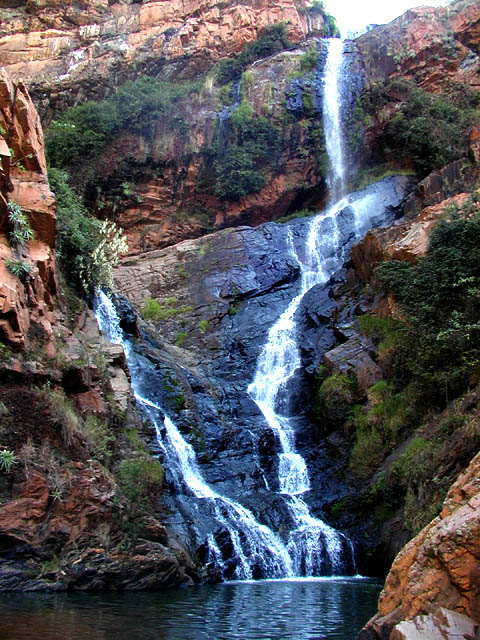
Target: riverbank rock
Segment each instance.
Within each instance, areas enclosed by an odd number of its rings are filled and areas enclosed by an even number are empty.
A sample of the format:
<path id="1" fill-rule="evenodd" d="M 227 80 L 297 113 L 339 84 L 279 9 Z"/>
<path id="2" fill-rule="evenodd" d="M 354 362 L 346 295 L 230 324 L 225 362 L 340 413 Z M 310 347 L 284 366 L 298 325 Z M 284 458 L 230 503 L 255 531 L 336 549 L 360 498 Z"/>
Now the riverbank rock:
<path id="1" fill-rule="evenodd" d="M 426 616 L 418 616 L 407 622 L 402 622 L 395 626 L 394 630 L 390 636 L 390 640 L 421 640 L 422 638 L 430 640 L 443 640 L 446 638 L 456 638 L 471 639 L 475 640 L 479 637 L 480 625 L 476 623 L 469 617 L 441 607 L 434 614 L 430 614 Z"/>
<path id="2" fill-rule="evenodd" d="M 440 606 L 468 616 L 475 621 L 480 621 L 480 593 L 478 576 L 480 572 L 480 487 L 478 479 L 480 475 L 480 454 L 478 454 L 449 490 L 440 515 L 436 518 L 405 546 L 395 559 L 379 599 L 378 613 L 357 636 L 357 640 L 396 638 L 404 637 L 393 632 L 395 625 L 404 620 L 410 621 L 417 616 L 434 614 Z"/>

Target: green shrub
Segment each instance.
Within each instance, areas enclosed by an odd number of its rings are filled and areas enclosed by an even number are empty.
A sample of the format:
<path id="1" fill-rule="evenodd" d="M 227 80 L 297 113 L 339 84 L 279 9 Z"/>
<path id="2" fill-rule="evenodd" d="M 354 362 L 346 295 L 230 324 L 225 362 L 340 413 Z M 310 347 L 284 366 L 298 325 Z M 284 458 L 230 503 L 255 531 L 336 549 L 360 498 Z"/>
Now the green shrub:
<path id="1" fill-rule="evenodd" d="M 18 463 L 18 458 L 13 451 L 6 449 L 0 450 L 0 471 L 4 471 L 8 473 L 12 470 L 13 466 Z"/>
<path id="2" fill-rule="evenodd" d="M 128 249 L 122 234 L 113 222 L 107 221 L 103 222 L 89 215 L 80 198 L 71 188 L 68 183 L 68 173 L 51 167 L 49 171 L 49 180 L 50 186 L 57 199 L 57 226 L 58 234 L 56 250 L 57 261 L 66 279 L 67 283 L 79 293 L 83 294 L 91 287 L 110 288 L 112 284 L 112 269 L 117 263 L 120 255 Z"/>
<path id="3" fill-rule="evenodd" d="M 92 456 L 104 464 L 108 463 L 113 451 L 114 436 L 106 422 L 101 420 L 93 414 L 88 414 L 85 420 L 85 430 Z"/>
<path id="4" fill-rule="evenodd" d="M 257 60 L 268 56 L 288 48 L 292 48 L 294 44 L 287 38 L 285 24 L 279 23 L 265 27 L 258 37 L 254 42 L 248 43 L 244 46 L 241 52 L 237 57 L 224 59 L 218 64 L 217 71 L 217 81 L 219 85 L 224 85 L 239 78 L 248 65 Z"/>
<path id="5" fill-rule="evenodd" d="M 150 126 L 157 121 L 167 122 L 174 132 L 187 126 L 185 122 L 180 120 L 175 107 L 177 103 L 191 94 L 199 90 L 200 85 L 192 83 L 173 83 L 143 76 L 135 81 L 126 82 L 111 96 L 105 100 L 97 102 L 88 102 L 69 109 L 50 125 L 46 132 L 46 147 L 47 157 L 50 165 L 62 169 L 84 164 L 87 159 L 94 155 L 98 155 L 106 144 L 112 139 L 115 133 L 125 129 L 140 133 L 147 134 Z"/>
<path id="6" fill-rule="evenodd" d="M 390 484 L 394 481 L 405 486 L 414 482 L 420 477 L 428 474 L 428 468 L 430 467 L 429 460 L 432 459 L 431 452 L 431 444 L 422 437 L 417 437 L 410 442 L 404 452 L 391 466 L 389 470 Z"/>
<path id="7" fill-rule="evenodd" d="M 267 180 L 263 169 L 277 161 L 280 151 L 280 131 L 265 118 L 255 116 L 248 102 L 244 101 L 229 118 L 230 128 L 225 148 L 217 150 L 214 166 L 216 173 L 215 194 L 221 198 L 229 200 L 236 200 L 244 195 L 260 191 Z"/>
<path id="8" fill-rule="evenodd" d="M 343 374 L 337 373 L 331 375 L 324 380 L 320 386 L 315 396 L 314 403 L 314 410 L 317 424 L 321 432 L 327 432 L 332 431 L 342 426 L 345 421 L 351 414 L 356 395 L 356 386 L 355 382 Z"/>
<path id="9" fill-rule="evenodd" d="M 139 451 L 143 453 L 148 453 L 148 450 L 144 442 L 135 428 L 127 429 L 127 437 L 130 444 L 134 450 Z"/>
<path id="10" fill-rule="evenodd" d="M 383 445 L 380 435 L 374 430 L 367 427 L 357 430 L 355 443 L 350 458 L 349 465 L 354 473 L 363 478 L 371 476 L 379 466 L 383 460 Z"/>
<path id="11" fill-rule="evenodd" d="M 444 491 L 440 497 L 426 502 L 410 486 L 406 492 L 403 519 L 406 529 L 414 536 L 437 516 L 441 510 L 443 500 L 445 493 Z"/>
<path id="12" fill-rule="evenodd" d="M 175 342 L 176 346 L 181 347 L 188 335 L 189 334 L 185 331 L 182 331 L 177 334 L 177 338 Z"/>
<path id="13" fill-rule="evenodd" d="M 302 15 L 321 15 L 324 21 L 322 37 L 339 37 L 340 33 L 334 17 L 327 12 L 324 1 L 322 0 L 312 0 L 311 4 L 306 7 L 297 7 L 298 12 Z"/>
<path id="14" fill-rule="evenodd" d="M 164 470 L 159 461 L 148 456 L 142 456 L 142 457 L 124 461 L 118 466 L 116 473 L 121 490 L 125 497 L 137 508 L 150 508 L 150 503 L 149 497 L 151 493 L 157 493 L 162 489 L 164 478 Z"/>
<path id="15" fill-rule="evenodd" d="M 23 246 L 33 239 L 34 233 L 26 216 L 19 205 L 13 201 L 9 201 L 8 206 L 8 218 L 13 230 L 9 234 L 9 242 L 15 247 Z"/>
<path id="16" fill-rule="evenodd" d="M 143 304 L 141 308 L 141 314 L 144 319 L 150 321 L 157 322 L 160 318 L 163 310 L 158 300 L 152 298 L 148 298 Z"/>
<path id="17" fill-rule="evenodd" d="M 451 88 L 444 95 L 432 95 L 420 89 L 407 80 L 395 80 L 382 87 L 378 85 L 371 88 L 364 96 L 364 109 L 366 113 L 375 116 L 383 105 L 390 102 L 396 105 L 396 115 L 384 128 L 384 132 L 379 144 L 379 150 L 386 149 L 387 155 L 395 158 L 395 162 L 402 160 L 404 164 L 412 165 L 420 176 L 425 176 L 432 171 L 466 155 L 469 147 L 469 133 L 474 123 L 479 118 L 480 91 L 459 91 Z"/>
<path id="18" fill-rule="evenodd" d="M 442 407 L 451 398 L 456 396 L 468 387 L 470 381 L 480 374 L 480 249 L 478 241 L 480 230 L 480 213 L 478 204 L 471 197 L 462 208 L 462 216 L 452 213 L 438 223 L 432 232 L 427 256 L 414 265 L 392 260 L 381 265 L 377 271 L 380 284 L 388 291 L 394 294 L 406 318 L 396 330 L 395 360 L 393 370 L 396 382 L 402 387 L 412 380 L 426 407 L 432 404 Z"/>
<path id="19" fill-rule="evenodd" d="M 306 53 L 300 57 L 300 69 L 302 73 L 307 73 L 313 71 L 317 68 L 318 60 L 318 53 L 317 49 L 315 45 L 309 47 Z"/>
<path id="20" fill-rule="evenodd" d="M 165 301 L 163 305 L 158 302 L 158 300 L 151 298 L 146 299 L 141 308 L 141 315 L 145 320 L 149 320 L 156 323 L 176 316 L 180 314 L 190 311 L 192 307 L 189 305 L 181 305 L 179 306 L 177 297 L 169 296 Z"/>
<path id="21" fill-rule="evenodd" d="M 6 262 L 7 269 L 15 276 L 23 280 L 27 276 L 32 274 L 33 268 L 32 264 L 20 259 L 16 260 L 10 259 Z"/>

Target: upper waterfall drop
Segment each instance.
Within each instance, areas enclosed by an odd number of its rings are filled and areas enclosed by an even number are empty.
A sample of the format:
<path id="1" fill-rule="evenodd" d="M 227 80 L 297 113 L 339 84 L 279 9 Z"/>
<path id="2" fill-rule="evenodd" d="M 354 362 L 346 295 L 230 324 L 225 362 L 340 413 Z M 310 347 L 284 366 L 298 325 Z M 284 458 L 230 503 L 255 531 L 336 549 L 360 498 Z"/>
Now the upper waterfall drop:
<path id="1" fill-rule="evenodd" d="M 329 159 L 329 173 L 327 178 L 330 194 L 330 203 L 338 202 L 345 193 L 345 177 L 346 173 L 341 115 L 341 76 L 344 42 L 336 37 L 328 40 L 328 53 L 324 77 L 323 122 L 325 134 L 327 155 Z"/>

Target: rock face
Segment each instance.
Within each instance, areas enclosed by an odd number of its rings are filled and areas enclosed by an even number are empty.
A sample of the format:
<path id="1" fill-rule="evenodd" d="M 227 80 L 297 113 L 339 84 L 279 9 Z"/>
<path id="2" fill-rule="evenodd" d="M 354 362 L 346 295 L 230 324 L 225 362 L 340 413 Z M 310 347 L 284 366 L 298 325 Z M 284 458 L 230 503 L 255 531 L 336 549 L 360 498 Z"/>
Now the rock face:
<path id="1" fill-rule="evenodd" d="M 0 447 L 16 453 L 17 461 L 10 471 L 3 469 L 0 475 L 0 591 L 74 590 L 147 590 L 190 585 L 200 580 L 199 573 L 183 547 L 173 539 L 151 511 L 143 518 L 141 535 L 129 540 L 125 551 L 124 519 L 129 507 L 112 472 L 107 466 L 109 455 L 96 454 L 95 436 L 80 424 L 104 425 L 104 446 L 115 439 L 118 456 L 132 456 L 127 440 L 122 443 L 126 429 L 143 431 L 135 412 L 123 350 L 107 342 L 100 333 L 92 312 L 83 312 L 73 333 L 59 324 L 63 340 L 61 358 L 39 362 L 22 355 L 17 358 L 2 356 L 0 363 L 1 388 L 0 393 Z M 147 440 L 153 436 L 147 431 L 144 435 Z"/>
<path id="2" fill-rule="evenodd" d="M 392 226 L 370 230 L 361 241 L 352 248 L 351 259 L 356 275 L 365 283 L 371 280 L 375 268 L 380 262 L 389 258 L 414 263 L 427 253 L 430 231 L 449 205 L 460 206 L 469 196 L 468 190 L 472 188 L 478 171 L 476 167 L 469 168 L 465 175 L 462 171 L 463 161 L 456 161 L 438 172 L 433 173 L 417 184 L 414 190 L 406 200 L 404 211 L 405 215 Z"/>
<path id="3" fill-rule="evenodd" d="M 322 117 L 322 103 L 327 46 L 324 40 L 310 39 L 295 48 L 256 62 L 246 70 L 249 81 L 236 88 L 251 108 L 253 119 L 266 118 L 274 126 L 280 142 L 279 157 L 256 168 L 265 174 L 265 186 L 255 193 L 248 193 L 236 199 L 223 199 L 215 193 L 216 180 L 215 165 L 231 142 L 232 132 L 231 116 L 240 104 L 225 106 L 220 98 L 220 87 L 205 84 L 201 91 L 175 103 L 175 121 L 168 114 L 153 125 L 118 132 L 113 140 L 85 165 L 78 168 L 79 177 L 86 168 L 90 176 L 78 181 L 90 200 L 90 206 L 108 217 L 112 217 L 125 229 L 131 254 L 169 246 L 184 239 L 200 236 L 211 230 L 242 224 L 257 225 L 302 209 L 320 209 L 325 203 L 327 193 Z M 345 121 L 349 118 L 363 84 L 362 64 L 355 46 L 350 42 L 345 48 L 344 74 L 349 78 L 344 84 Z M 304 54 L 316 48 L 317 64 L 310 72 L 300 73 Z M 125 196 L 124 184 L 131 192 Z"/>
<path id="4" fill-rule="evenodd" d="M 467 616 L 446 609 L 442 607 L 434 614 L 430 614 L 426 616 L 418 616 L 412 620 L 403 622 L 396 625 L 390 637 L 393 640 L 411 640 L 425 638 L 432 640 L 442 640 L 445 638 L 477 638 L 480 626 Z"/>
<path id="5" fill-rule="evenodd" d="M 3 200 L 0 204 L 0 332 L 2 340 L 18 348 L 26 348 L 35 340 L 52 355 L 55 348 L 53 330 L 55 323 L 54 307 L 56 292 L 54 261 L 54 251 L 56 234 L 55 221 L 55 201 L 48 185 L 41 124 L 38 114 L 23 83 L 14 83 L 2 69 L 0 75 L 0 122 L 6 142 L 13 152 L 10 164 L 10 185 L 4 184 L 2 190 Z M 8 270 L 6 261 L 18 258 L 11 248 L 8 237 L 10 230 L 7 214 L 7 204 L 9 200 L 19 205 L 27 216 L 35 238 L 21 249 L 21 258 L 31 265 L 32 273 L 23 282 Z"/>
<path id="6" fill-rule="evenodd" d="M 171 247 L 123 259 L 115 274 L 116 286 L 151 321 L 148 325 L 139 321 L 142 334 L 149 336 L 145 346 L 137 345 L 140 353 L 148 351 L 141 395 L 153 398 L 168 414 L 196 452 L 202 476 L 213 490 L 249 508 L 260 521 L 275 531 L 291 526 L 291 517 L 278 493 L 278 440 L 247 392 L 248 383 L 253 380 L 257 360 L 269 330 L 299 289 L 299 256 L 304 256 L 306 236 L 311 221 L 307 217 L 284 224 L 267 223 L 256 228 L 239 227 L 218 232 L 197 240 L 188 240 Z M 326 443 L 314 442 L 311 426 L 302 412 L 308 392 L 308 384 L 301 374 L 290 381 L 287 414 L 295 417 L 298 449 L 308 461 L 313 489 L 306 498 L 315 515 L 322 517 L 325 502 L 334 498 L 341 489 L 335 474 L 340 459 L 329 461 Z M 328 295 L 329 287 L 320 285 L 311 291 L 312 308 L 307 304 L 298 310 L 297 327 L 303 338 L 301 348 L 305 366 L 311 368 L 319 362 L 324 350 L 333 346 L 335 339 L 326 319 L 332 302 Z M 372 186 L 365 192 L 351 195 L 351 202 L 338 216 L 338 245 L 327 258 L 334 264 L 345 254 L 355 235 L 354 205 L 368 194 L 381 199 L 372 208 L 377 223 L 393 216 L 392 209 L 401 203 L 408 179 L 397 177 Z M 166 462 L 166 479 L 170 494 L 168 505 L 177 512 L 171 524 L 177 528 L 182 538 L 190 540 L 190 551 L 199 558 L 207 555 L 198 542 L 210 531 L 227 547 L 228 533 L 218 534 L 218 524 L 207 515 L 190 524 L 189 509 L 196 508 L 187 492 L 175 489 L 175 478 Z M 328 220 L 319 232 L 319 238 L 333 233 Z M 149 305 L 153 297 L 158 314 L 149 315 Z M 178 512 L 184 514 L 185 522 L 179 523 Z"/>
<path id="7" fill-rule="evenodd" d="M 64 5 L 56 0 L 48 0 L 40 2 L 22 2 L 10 9 L 2 9 L 3 18 L 0 34 L 0 63 L 10 73 L 24 78 L 45 116 L 50 104 L 55 108 L 87 99 L 104 97 L 105 93 L 127 79 L 138 76 L 138 72 L 153 75 L 161 70 L 165 77 L 192 77 L 204 71 L 216 60 L 240 51 L 244 44 L 255 39 L 261 29 L 271 23 L 286 22 L 291 39 L 298 41 L 307 36 L 310 28 L 322 28 L 321 18 L 307 26 L 307 19 L 297 11 L 305 2 L 295 3 L 291 0 L 249 2 L 205 0 L 198 2 L 175 0 L 142 1 L 132 3 L 85 0 Z"/>
<path id="8" fill-rule="evenodd" d="M 397 77 L 408 77 L 414 79 L 417 85 L 430 92 L 437 92 L 444 89 L 448 80 L 469 84 L 473 87 L 479 87 L 479 72 L 480 8 L 477 1 L 472 0 L 464 3 L 457 3 L 449 7 L 437 9 L 422 7 L 411 9 L 389 24 L 375 28 L 359 38 L 357 42 L 364 58 L 368 78 L 372 81 L 377 81 Z"/>
<path id="9" fill-rule="evenodd" d="M 97 460 L 87 433 L 78 428 L 83 421 L 96 425 L 115 422 L 111 415 L 123 416 L 121 424 L 137 425 L 122 348 L 103 343 L 93 314 L 84 311 L 75 332 L 67 328 L 68 320 L 59 307 L 55 269 L 55 200 L 48 187 L 42 129 L 39 117 L 23 83 L 15 83 L 0 69 L 0 149 L 3 160 L 0 187 L 0 447 L 15 456 L 11 469 L 0 469 L 0 590 L 119 589 L 143 589 L 192 584 L 192 576 L 198 580 L 195 567 L 182 548 L 171 540 L 163 526 L 153 517 L 146 523 L 142 542 L 136 541 L 132 555 L 117 550 L 122 536 L 117 508 L 119 489 L 111 473 Z M 12 225 L 9 219 L 9 207 L 14 203 L 22 209 L 34 234 L 34 239 L 18 246 L 10 240 Z M 31 272 L 20 279 L 8 269 L 9 260 L 20 260 L 31 267 Z M 46 571 L 43 565 L 53 558 L 61 557 L 56 567 Z M 109 380 L 102 379 L 102 369 Z"/>
<path id="10" fill-rule="evenodd" d="M 480 455 L 477 455 L 451 488 L 446 497 L 441 514 L 407 544 L 397 557 L 387 578 L 384 589 L 380 596 L 378 613 L 358 636 L 358 640 L 366 639 L 416 637 L 400 635 L 406 627 L 396 623 L 402 620 L 411 620 L 420 614 L 428 615 L 436 612 L 439 607 L 444 607 L 478 620 L 480 616 L 480 591 L 478 587 L 479 561 L 480 496 L 478 479 L 480 471 Z"/>

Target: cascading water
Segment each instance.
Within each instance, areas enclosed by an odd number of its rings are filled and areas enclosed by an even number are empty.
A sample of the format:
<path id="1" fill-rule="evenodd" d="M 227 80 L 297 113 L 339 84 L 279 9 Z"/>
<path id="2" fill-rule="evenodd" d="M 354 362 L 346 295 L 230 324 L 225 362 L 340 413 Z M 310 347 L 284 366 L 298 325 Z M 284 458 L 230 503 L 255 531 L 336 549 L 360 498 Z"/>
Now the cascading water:
<path id="1" fill-rule="evenodd" d="M 345 173 L 340 116 L 340 72 L 342 61 L 343 42 L 333 38 L 329 43 L 324 84 L 324 126 L 326 134 L 326 143 L 331 169 L 328 182 L 332 199 L 335 203 L 325 212 L 315 217 L 310 225 L 306 245 L 305 256 L 301 260 L 290 235 L 291 256 L 301 265 L 301 282 L 299 291 L 274 326 L 270 329 L 267 342 L 258 360 L 255 377 L 247 390 L 261 410 L 268 424 L 278 437 L 280 444 L 278 471 L 279 489 L 287 503 L 295 525 L 289 536 L 287 546 L 297 575 L 318 575 L 326 573 L 337 573 L 345 569 L 345 553 L 350 548 L 344 536 L 320 520 L 312 516 L 307 505 L 301 496 L 311 489 L 305 460 L 295 451 L 295 433 L 289 416 L 280 414 L 276 408 L 290 381 L 302 363 L 296 341 L 295 314 L 305 294 L 314 286 L 326 281 L 333 271 L 340 266 L 344 255 L 336 255 L 339 244 L 338 216 L 348 204 L 347 199 L 339 199 L 344 189 Z M 361 217 L 353 205 L 355 223 Z"/>
<path id="2" fill-rule="evenodd" d="M 325 71 L 323 109 L 323 122 L 325 134 L 326 148 L 330 166 L 330 171 L 327 179 L 331 202 L 336 202 L 344 195 L 345 185 L 345 170 L 342 129 L 341 124 L 341 90 L 340 83 L 344 41 L 337 39 L 330 39 L 328 46 L 328 53 Z"/>
<path id="3" fill-rule="evenodd" d="M 177 493 L 189 493 L 202 503 L 203 512 L 210 512 L 215 521 L 229 530 L 236 561 L 235 577 L 239 579 L 249 579 L 260 576 L 280 577 L 293 575 L 291 559 L 285 545 L 271 530 L 256 521 L 252 513 L 241 505 L 214 491 L 203 479 L 198 466 L 194 449 L 187 443 L 174 423 L 161 406 L 151 398 L 151 394 L 144 387 L 152 372 L 148 362 L 134 350 L 120 327 L 120 320 L 113 303 L 103 292 L 99 292 L 96 298 L 94 307 L 99 327 L 106 335 L 110 341 L 122 345 L 124 350 L 131 377 L 132 388 L 138 405 L 156 428 L 158 443 L 168 463 L 168 470 L 173 479 Z M 220 570 L 224 560 L 214 538 L 213 534 L 209 534 L 207 542 L 211 560 Z"/>
<path id="4" fill-rule="evenodd" d="M 327 149 L 331 163 L 329 182 L 334 203 L 310 221 L 305 242 L 301 242 L 293 226 L 282 226 L 281 235 L 288 231 L 287 248 L 289 261 L 299 265 L 301 275 L 296 294 L 269 332 L 267 342 L 257 362 L 256 373 L 248 390 L 280 443 L 278 470 L 278 510 L 286 517 L 281 536 L 272 531 L 280 529 L 279 521 L 269 520 L 254 504 L 252 508 L 262 521 L 270 522 L 270 528 L 258 521 L 250 509 L 213 489 L 204 479 L 194 449 L 184 438 L 164 406 L 161 393 L 154 386 L 161 375 L 147 358 L 140 354 L 122 331 L 114 304 L 103 294 L 98 295 L 95 306 L 99 325 L 111 341 L 123 345 L 138 406 L 155 428 L 159 447 L 165 460 L 168 476 L 174 488 L 175 503 L 184 519 L 182 533 L 189 537 L 193 551 L 206 550 L 205 560 L 215 566 L 223 576 L 244 579 L 264 577 L 308 576 L 345 573 L 355 566 L 351 546 L 346 537 L 310 513 L 306 500 L 311 485 L 305 459 L 296 451 L 294 420 L 288 411 L 280 409 L 301 363 L 296 340 L 296 314 L 306 293 L 314 286 L 326 282 L 345 260 L 348 247 L 370 227 L 378 206 L 385 208 L 374 190 L 363 196 L 354 194 L 340 199 L 345 186 L 345 171 L 340 122 L 340 71 L 342 64 L 342 42 L 331 39 L 324 79 L 324 124 L 327 135 Z M 273 491 L 265 479 L 269 472 L 259 469 L 269 499 Z"/>

